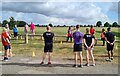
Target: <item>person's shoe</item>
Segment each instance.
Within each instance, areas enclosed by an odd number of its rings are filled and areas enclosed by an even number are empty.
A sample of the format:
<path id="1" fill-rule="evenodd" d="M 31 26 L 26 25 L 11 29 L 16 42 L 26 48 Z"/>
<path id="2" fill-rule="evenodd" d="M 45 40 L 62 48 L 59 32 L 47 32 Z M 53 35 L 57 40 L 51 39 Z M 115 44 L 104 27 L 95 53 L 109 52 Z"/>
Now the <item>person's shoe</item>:
<path id="1" fill-rule="evenodd" d="M 44 63 L 43 60 L 40 64 L 41 65 L 45 64 Z"/>
<path id="2" fill-rule="evenodd" d="M 92 66 L 96 66 L 96 64 L 92 64 Z"/>
<path id="3" fill-rule="evenodd" d="M 78 67 L 75 63 L 73 66 L 73 67 L 77 68 Z"/>
<path id="4" fill-rule="evenodd" d="M 89 63 L 86 63 L 85 66 L 89 67 L 90 66 Z"/>
<path id="5" fill-rule="evenodd" d="M 8 58 L 6 57 L 4 57 L 4 61 L 8 61 Z"/>
<path id="6" fill-rule="evenodd" d="M 113 57 L 111 57 L 111 60 L 113 60 Z"/>
<path id="7" fill-rule="evenodd" d="M 83 68 L 83 65 L 80 64 L 78 67 Z"/>
<path id="8" fill-rule="evenodd" d="M 51 65 L 51 62 L 48 62 L 48 65 Z"/>
<path id="9" fill-rule="evenodd" d="M 110 59 L 106 59 L 106 61 L 111 62 L 113 60 Z"/>

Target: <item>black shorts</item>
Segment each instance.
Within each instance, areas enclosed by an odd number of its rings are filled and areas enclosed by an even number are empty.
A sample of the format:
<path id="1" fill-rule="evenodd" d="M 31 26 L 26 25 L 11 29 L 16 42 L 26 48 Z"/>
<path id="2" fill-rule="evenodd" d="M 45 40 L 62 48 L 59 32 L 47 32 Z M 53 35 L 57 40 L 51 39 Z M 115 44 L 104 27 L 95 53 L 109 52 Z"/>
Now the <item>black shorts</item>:
<path id="1" fill-rule="evenodd" d="M 107 45 L 107 49 L 108 51 L 112 51 L 114 47 L 114 43 L 113 45 L 110 45 L 108 42 Z"/>
<path id="2" fill-rule="evenodd" d="M 6 50 L 11 49 L 11 46 L 9 44 L 8 46 L 4 46 L 5 51 Z"/>
<path id="3" fill-rule="evenodd" d="M 74 44 L 74 52 L 81 52 L 82 50 L 82 44 Z"/>
<path id="4" fill-rule="evenodd" d="M 44 52 L 53 52 L 53 44 L 51 43 L 46 43 L 44 47 Z"/>
<path id="5" fill-rule="evenodd" d="M 14 32 L 14 37 L 18 36 L 18 32 Z"/>

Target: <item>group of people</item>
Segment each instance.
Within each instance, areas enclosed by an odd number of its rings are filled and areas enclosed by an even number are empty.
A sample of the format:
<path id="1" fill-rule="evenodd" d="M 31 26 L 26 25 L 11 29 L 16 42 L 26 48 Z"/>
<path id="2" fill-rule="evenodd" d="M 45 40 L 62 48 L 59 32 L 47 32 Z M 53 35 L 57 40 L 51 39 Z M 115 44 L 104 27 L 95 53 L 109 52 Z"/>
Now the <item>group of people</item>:
<path id="1" fill-rule="evenodd" d="M 17 25 L 14 25 L 13 30 L 14 38 L 17 39 L 18 39 L 18 30 Z M 32 34 L 35 34 L 35 25 L 31 22 L 30 26 L 30 30 Z M 29 28 L 28 24 L 26 24 L 24 28 L 25 35 L 26 34 L 28 34 Z"/>
<path id="2" fill-rule="evenodd" d="M 86 53 L 86 61 L 85 66 L 90 66 L 89 61 L 89 56 L 91 57 L 92 61 L 92 66 L 93 66 L 97 65 L 95 63 L 93 52 L 95 41 L 94 42 L 95 38 L 95 30 L 92 25 L 90 29 L 88 28 L 86 28 L 86 32 L 84 35 L 80 30 L 80 26 L 78 25 L 75 26 L 77 27 L 73 29 L 70 26 L 68 30 L 68 35 L 67 42 L 69 39 L 69 37 L 72 43 L 72 37 L 74 40 L 74 46 L 73 50 L 74 54 L 74 59 L 75 61 L 73 67 L 83 67 L 83 62 L 82 49 L 83 51 L 82 43 L 84 43 L 84 49 Z M 47 54 L 48 56 L 48 65 L 51 64 L 51 55 L 53 51 L 53 41 L 54 33 L 51 32 L 51 27 L 49 26 L 47 26 L 47 33 L 46 31 L 43 35 L 45 42 L 44 51 L 43 58 L 40 64 L 42 64 L 40 65 L 44 64 L 44 61 L 46 57 Z M 107 32 L 105 34 L 105 30 L 103 31 L 102 29 L 102 32 L 104 36 L 105 40 L 104 38 L 104 43 L 105 41 L 107 42 L 107 46 L 108 56 L 110 58 L 106 59 L 106 61 L 110 61 L 110 63 L 113 59 L 113 51 L 115 40 L 115 35 L 111 32 L 111 28 L 109 28 L 111 27 L 107 28 Z M 77 64 L 78 56 L 80 57 L 79 65 Z M 76 29 L 76 31 L 72 33 L 72 30 L 75 30 Z M 102 36 L 101 38 L 103 38 Z"/>
<path id="3" fill-rule="evenodd" d="M 84 34 L 80 31 L 80 27 L 81 26 L 77 25 L 76 26 L 73 30 L 77 30 L 76 31 L 72 33 L 72 28 L 70 26 L 68 32 L 68 37 L 67 42 L 70 37 L 72 42 L 72 37 L 74 40 L 74 46 L 73 50 L 74 54 L 74 63 L 73 67 L 81 67 L 82 69 L 83 65 L 83 58 L 82 54 L 83 48 L 82 44 L 84 43 L 84 48 L 86 55 L 86 61 L 85 66 L 90 66 L 89 59 L 89 55 L 91 58 L 92 62 L 92 66 L 93 66 L 97 65 L 95 63 L 93 52 L 95 41 L 95 29 L 93 27 L 89 28 L 86 28 L 86 33 Z M 53 51 L 53 40 L 54 34 L 55 33 L 51 32 L 51 26 L 48 25 L 46 28 L 47 31 L 43 33 L 45 47 L 44 45 L 44 52 L 41 63 L 40 63 L 41 65 L 44 64 L 44 61 L 46 57 L 47 54 L 48 56 L 48 65 L 52 64 L 51 61 L 51 55 Z M 104 37 L 101 35 L 101 38 L 105 38 L 106 39 L 103 39 L 105 43 L 106 40 L 107 45 L 108 55 L 109 59 L 108 57 L 107 61 L 112 61 L 113 59 L 113 51 L 115 40 L 115 35 L 111 32 L 111 28 L 109 28 L 111 27 L 107 28 L 107 32 L 104 32 L 106 31 L 102 29 L 102 35 L 103 33 Z M 12 51 L 10 49 L 11 49 L 10 38 L 11 38 L 9 32 L 9 31 L 5 26 L 4 30 L 1 35 L 2 41 L 5 51 L 4 60 L 8 60 L 9 55 L 12 55 Z M 26 28 L 25 32 L 28 33 L 27 31 L 28 27 L 29 26 L 25 25 L 25 30 Z M 78 55 L 80 59 L 79 64 L 77 63 L 78 61 Z M 35 31 L 33 30 L 32 30 L 33 32 Z M 14 28 L 13 30 L 15 30 Z M 10 52 L 8 51 L 10 50 Z"/>

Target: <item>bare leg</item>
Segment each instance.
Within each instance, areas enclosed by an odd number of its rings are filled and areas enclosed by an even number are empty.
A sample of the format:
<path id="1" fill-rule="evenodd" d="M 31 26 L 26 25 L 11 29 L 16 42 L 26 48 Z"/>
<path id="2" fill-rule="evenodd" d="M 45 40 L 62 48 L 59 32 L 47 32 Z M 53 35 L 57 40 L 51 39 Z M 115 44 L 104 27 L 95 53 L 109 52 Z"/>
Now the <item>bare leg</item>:
<path id="1" fill-rule="evenodd" d="M 48 53 L 48 62 L 51 62 L 51 53 Z"/>
<path id="2" fill-rule="evenodd" d="M 95 64 L 94 55 L 93 57 L 93 52 L 94 51 L 90 50 L 89 51 L 92 61 L 92 63 Z"/>
<path id="3" fill-rule="evenodd" d="M 47 53 L 45 53 L 44 52 L 42 61 L 43 63 L 46 57 Z"/>
<path id="4" fill-rule="evenodd" d="M 108 51 L 108 58 L 110 59 L 111 58 L 110 53 L 110 51 Z"/>
<path id="5" fill-rule="evenodd" d="M 83 60 L 82 53 L 83 52 L 79 52 L 80 61 L 80 65 L 82 65 Z"/>
<path id="6" fill-rule="evenodd" d="M 74 53 L 75 65 L 77 65 L 77 54 L 79 53 L 76 52 Z"/>
<path id="7" fill-rule="evenodd" d="M 86 51 L 86 61 L 88 65 L 89 63 L 89 54 L 87 49 Z"/>
<path id="8" fill-rule="evenodd" d="M 113 50 L 111 50 L 111 58 L 113 58 Z"/>

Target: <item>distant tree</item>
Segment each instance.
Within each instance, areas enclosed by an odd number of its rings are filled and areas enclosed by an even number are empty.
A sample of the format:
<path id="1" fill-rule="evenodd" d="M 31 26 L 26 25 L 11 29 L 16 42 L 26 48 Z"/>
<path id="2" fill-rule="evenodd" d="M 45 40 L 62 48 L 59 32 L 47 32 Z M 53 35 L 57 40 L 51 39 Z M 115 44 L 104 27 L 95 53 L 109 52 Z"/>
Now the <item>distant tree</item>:
<path id="1" fill-rule="evenodd" d="M 13 18 L 15 17 L 10 17 L 9 20 L 10 18 L 9 27 L 11 31 L 16 23 L 15 19 Z"/>
<path id="2" fill-rule="evenodd" d="M 63 25 L 63 27 L 66 27 L 66 25 Z"/>
<path id="3" fill-rule="evenodd" d="M 100 21 L 99 20 L 96 24 L 97 27 L 101 27 L 102 26 L 102 22 Z"/>
<path id="4" fill-rule="evenodd" d="M 104 25 L 104 27 L 111 27 L 111 23 L 110 25 L 107 21 Z"/>
<path id="5" fill-rule="evenodd" d="M 112 25 L 112 27 L 118 27 L 119 25 L 118 26 L 117 22 L 114 22 Z"/>
<path id="6" fill-rule="evenodd" d="M 24 27 L 27 23 L 24 21 L 17 21 L 17 26 L 20 27 Z"/>
<path id="7" fill-rule="evenodd" d="M 2 27 L 6 27 L 4 26 L 9 23 L 7 20 L 3 20 L 2 25 Z"/>

